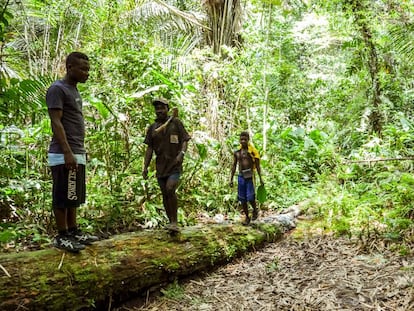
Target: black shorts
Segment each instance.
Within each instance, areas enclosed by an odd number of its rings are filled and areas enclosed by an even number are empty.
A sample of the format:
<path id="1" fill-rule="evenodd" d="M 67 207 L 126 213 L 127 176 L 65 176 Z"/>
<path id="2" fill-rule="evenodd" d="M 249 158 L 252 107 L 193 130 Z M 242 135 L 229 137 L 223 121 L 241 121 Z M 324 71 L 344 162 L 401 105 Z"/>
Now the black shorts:
<path id="1" fill-rule="evenodd" d="M 85 202 L 86 193 L 85 170 L 85 165 L 78 165 L 77 171 L 72 170 L 68 170 L 64 165 L 59 165 L 55 166 L 51 166 L 52 177 L 53 179 L 52 202 L 52 208 L 71 208 L 78 207 Z"/>

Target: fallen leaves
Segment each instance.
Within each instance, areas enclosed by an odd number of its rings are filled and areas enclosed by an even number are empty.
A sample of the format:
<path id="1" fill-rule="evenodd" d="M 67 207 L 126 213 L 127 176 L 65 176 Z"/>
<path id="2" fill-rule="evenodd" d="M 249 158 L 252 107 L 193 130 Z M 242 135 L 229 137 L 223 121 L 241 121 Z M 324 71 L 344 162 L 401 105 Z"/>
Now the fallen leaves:
<path id="1" fill-rule="evenodd" d="M 301 241 L 288 234 L 284 240 L 271 244 L 259 251 L 248 255 L 220 268 L 211 274 L 188 281 L 182 285 L 185 293 L 180 299 L 174 300 L 161 297 L 155 298 L 138 307 L 122 308 L 118 310 L 147 310 L 170 311 L 174 310 L 225 311 L 253 310 L 258 311 L 291 310 L 303 311 L 308 310 L 395 310 L 399 311 L 414 310 L 414 257 L 403 257 L 382 247 L 376 247 L 371 250 L 362 250 L 360 246 L 346 238 L 337 238 L 329 236 L 310 237 Z"/>

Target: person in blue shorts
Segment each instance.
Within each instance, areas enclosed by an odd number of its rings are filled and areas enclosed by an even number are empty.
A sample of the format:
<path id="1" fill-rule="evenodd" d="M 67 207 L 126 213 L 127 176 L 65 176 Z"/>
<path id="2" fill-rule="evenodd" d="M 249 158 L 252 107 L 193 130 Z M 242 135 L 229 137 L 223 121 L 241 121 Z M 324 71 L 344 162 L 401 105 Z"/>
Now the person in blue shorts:
<path id="1" fill-rule="evenodd" d="M 249 143 L 249 133 L 245 131 L 240 134 L 240 149 L 233 153 L 234 160 L 231 172 L 230 183 L 230 187 L 233 187 L 233 179 L 238 165 L 239 170 L 238 179 L 238 200 L 241 205 L 246 217 L 244 222 L 245 226 L 249 224 L 251 219 L 255 221 L 258 217 L 258 210 L 256 204 L 255 192 L 254 175 L 255 171 L 257 171 L 262 185 L 264 184 L 261 175 L 260 160 L 260 156 L 257 150 L 253 145 Z M 248 204 L 249 202 L 253 209 L 251 218 L 249 215 Z"/>

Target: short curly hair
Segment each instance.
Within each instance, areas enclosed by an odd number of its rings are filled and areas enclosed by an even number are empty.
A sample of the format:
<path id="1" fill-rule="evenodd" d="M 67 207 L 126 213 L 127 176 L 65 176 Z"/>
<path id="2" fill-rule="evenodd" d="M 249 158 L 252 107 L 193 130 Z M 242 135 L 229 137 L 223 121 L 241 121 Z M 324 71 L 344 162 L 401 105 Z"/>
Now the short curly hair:
<path id="1" fill-rule="evenodd" d="M 78 60 L 81 59 L 89 61 L 89 59 L 87 55 L 81 52 L 73 52 L 69 54 L 66 59 L 66 66 L 73 63 Z"/>
<path id="2" fill-rule="evenodd" d="M 250 136 L 248 132 L 247 131 L 243 131 L 240 133 L 240 137 L 244 136 L 248 138 L 249 140 L 250 138 Z"/>

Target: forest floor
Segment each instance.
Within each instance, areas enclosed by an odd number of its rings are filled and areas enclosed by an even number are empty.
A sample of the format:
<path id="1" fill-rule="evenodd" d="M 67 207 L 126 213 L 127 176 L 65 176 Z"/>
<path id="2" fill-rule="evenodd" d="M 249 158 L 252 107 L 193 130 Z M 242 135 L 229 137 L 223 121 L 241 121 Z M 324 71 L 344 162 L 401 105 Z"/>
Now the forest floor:
<path id="1" fill-rule="evenodd" d="M 414 257 L 410 255 L 402 256 L 394 247 L 379 240 L 364 241 L 321 234 L 296 234 L 294 229 L 278 242 L 269 244 L 263 248 L 236 260 L 211 272 L 170 285 L 158 293 L 126 303 L 122 306 L 111 309 L 115 311 L 136 311 L 140 310 L 155 311 L 231 311 L 252 310 L 257 311 L 298 310 L 353 310 L 396 310 L 401 311 L 414 310 Z"/>

